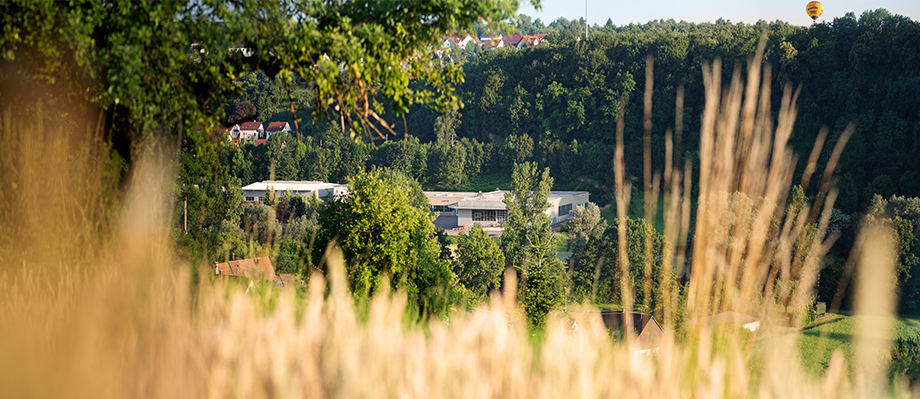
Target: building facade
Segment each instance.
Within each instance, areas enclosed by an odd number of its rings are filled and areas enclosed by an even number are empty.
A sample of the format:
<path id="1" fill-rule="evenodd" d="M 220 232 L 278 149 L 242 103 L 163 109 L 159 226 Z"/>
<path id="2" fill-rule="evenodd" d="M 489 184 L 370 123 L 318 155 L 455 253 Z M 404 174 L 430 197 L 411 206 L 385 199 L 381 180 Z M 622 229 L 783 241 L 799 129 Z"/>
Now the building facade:
<path id="1" fill-rule="evenodd" d="M 503 223 L 507 220 L 508 212 L 504 202 L 504 195 L 509 192 L 501 190 L 486 193 L 464 192 L 424 192 L 434 212 L 438 212 L 438 217 L 434 222 L 436 226 L 449 230 L 462 230 L 470 228 L 475 223 L 479 223 L 484 229 L 495 230 L 501 230 Z M 561 223 L 573 216 L 575 207 L 585 207 L 589 201 L 589 193 L 584 191 L 551 191 L 548 200 L 550 206 L 545 212 L 551 219 L 553 224 Z"/>
<path id="2" fill-rule="evenodd" d="M 346 194 L 348 190 L 346 185 L 333 183 L 328 183 L 316 181 L 273 181 L 269 180 L 255 183 L 246 186 L 242 188 L 245 202 L 263 202 L 269 190 L 274 190 L 276 197 L 280 197 L 285 192 L 289 190 L 295 195 L 308 196 L 314 196 L 325 201 L 341 195 Z"/>

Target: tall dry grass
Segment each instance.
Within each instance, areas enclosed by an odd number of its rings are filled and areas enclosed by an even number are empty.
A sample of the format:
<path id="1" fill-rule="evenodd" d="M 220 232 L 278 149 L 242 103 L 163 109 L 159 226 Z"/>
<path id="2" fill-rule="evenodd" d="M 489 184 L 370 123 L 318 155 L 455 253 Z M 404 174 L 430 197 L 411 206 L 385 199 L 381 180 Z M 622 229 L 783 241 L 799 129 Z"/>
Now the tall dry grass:
<path id="1" fill-rule="evenodd" d="M 98 146 L 85 149 L 95 133 L 57 127 L 37 132 L 36 146 L 15 137 L 27 129 L 22 117 L 6 113 L 2 123 L 3 172 L 0 289 L 0 387 L 4 397 L 314 397 L 864 397 L 906 393 L 904 386 L 888 387 L 879 358 L 889 344 L 884 324 L 892 315 L 893 301 L 885 285 L 891 269 L 887 248 L 868 233 L 858 264 L 878 278 L 859 283 L 859 308 L 874 311 L 877 322 L 863 327 L 858 364 L 852 374 L 838 352 L 824 376 L 806 374 L 799 363 L 792 334 L 753 344 L 727 330 L 715 331 L 696 323 L 680 341 L 668 327 L 655 355 L 638 354 L 635 345 L 611 341 L 601 320 L 589 312 L 571 312 L 579 328 L 573 332 L 572 320 L 556 312 L 550 316 L 542 339 L 535 343 L 512 292 L 493 294 L 489 310 L 455 314 L 420 326 L 404 320 L 406 295 L 385 293 L 372 297 L 366 318 L 356 313 L 339 252 L 327 253 L 328 281 L 318 274 L 310 279 L 306 301 L 287 291 L 244 294 L 243 290 L 205 281 L 190 291 L 189 267 L 174 259 L 167 233 L 170 161 L 142 151 L 124 192 L 116 193 L 110 155 Z M 704 69 L 707 102 L 702 123 L 698 206 L 693 246 L 686 245 L 690 222 L 690 163 L 679 159 L 680 130 L 674 143 L 668 139 L 669 162 L 663 176 L 645 172 L 644 191 L 665 194 L 666 233 L 680 270 L 684 256 L 692 257 L 687 308 L 690 318 L 730 309 L 771 318 L 777 303 L 805 304 L 828 240 L 803 248 L 796 241 L 812 214 L 819 215 L 822 238 L 835 194 L 792 217 L 782 210 L 791 183 L 795 157 L 787 145 L 795 116 L 795 94 L 787 89 L 775 121 L 770 110 L 769 69 L 761 69 L 762 45 L 747 67 L 746 82 L 737 68 L 728 87 L 723 89 L 719 61 Z M 625 183 L 621 121 L 615 155 L 618 209 L 625 210 L 631 188 Z M 754 204 L 750 223 L 721 223 L 741 210 L 725 197 L 741 192 Z M 665 326 L 674 323 L 678 293 L 665 286 Z"/>

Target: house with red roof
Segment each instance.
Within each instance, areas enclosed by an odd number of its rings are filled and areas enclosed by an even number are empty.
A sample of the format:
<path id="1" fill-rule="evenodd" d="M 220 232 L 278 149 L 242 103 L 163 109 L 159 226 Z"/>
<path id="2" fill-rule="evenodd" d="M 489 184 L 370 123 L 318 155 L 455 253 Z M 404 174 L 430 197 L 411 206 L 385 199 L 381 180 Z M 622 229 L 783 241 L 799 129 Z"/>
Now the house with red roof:
<path id="1" fill-rule="evenodd" d="M 221 134 L 228 138 L 229 141 L 238 144 L 240 133 L 240 126 L 237 124 L 232 127 L 228 128 L 224 128 L 220 129 Z"/>
<path id="2" fill-rule="evenodd" d="M 264 133 L 263 122 L 254 121 L 252 122 L 246 122 L 239 125 L 239 139 L 245 139 L 250 141 L 261 138 L 260 136 Z"/>
<path id="3" fill-rule="evenodd" d="M 273 134 L 281 132 L 292 133 L 292 130 L 288 122 L 270 122 L 266 130 L 265 139 L 269 138 Z"/>

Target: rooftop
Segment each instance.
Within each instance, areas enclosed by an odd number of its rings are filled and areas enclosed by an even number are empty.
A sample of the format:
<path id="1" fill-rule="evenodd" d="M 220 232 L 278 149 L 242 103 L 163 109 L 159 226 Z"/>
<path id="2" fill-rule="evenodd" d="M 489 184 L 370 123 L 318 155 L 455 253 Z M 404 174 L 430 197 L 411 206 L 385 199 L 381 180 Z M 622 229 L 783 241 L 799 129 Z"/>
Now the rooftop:
<path id="1" fill-rule="evenodd" d="M 504 195 L 510 191 L 504 190 L 499 190 L 485 193 L 471 192 L 423 192 L 432 206 L 442 205 L 443 206 L 450 206 L 456 209 L 506 209 L 504 202 Z M 589 194 L 585 191 L 551 191 L 548 200 L 552 203 L 558 204 L 558 199 L 583 194 Z"/>
<path id="2" fill-rule="evenodd" d="M 220 275 L 236 277 L 245 277 L 251 279 L 261 279 L 274 282 L 277 278 L 269 257 L 247 259 L 235 260 L 227 262 L 215 264 L 215 274 Z"/>
<path id="3" fill-rule="evenodd" d="M 289 189 L 293 191 L 308 191 L 310 192 L 322 189 L 327 189 L 337 187 L 344 187 L 344 185 L 333 183 L 329 183 L 318 181 L 274 181 L 269 180 L 250 184 L 241 189 L 245 191 L 265 191 L 271 186 L 276 192 L 285 191 Z"/>

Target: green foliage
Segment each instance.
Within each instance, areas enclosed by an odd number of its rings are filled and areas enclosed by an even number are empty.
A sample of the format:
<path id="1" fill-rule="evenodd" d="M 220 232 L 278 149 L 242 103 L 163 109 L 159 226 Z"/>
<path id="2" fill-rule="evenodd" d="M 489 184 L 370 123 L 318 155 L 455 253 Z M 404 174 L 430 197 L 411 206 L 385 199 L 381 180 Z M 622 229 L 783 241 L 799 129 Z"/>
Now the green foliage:
<path id="1" fill-rule="evenodd" d="M 447 190 L 456 191 L 463 183 L 466 178 L 464 167 L 466 164 L 466 152 L 464 146 L 456 146 L 442 145 L 435 148 L 431 153 L 429 162 L 430 174 L 428 181 L 430 186 L 437 190 Z"/>
<path id="2" fill-rule="evenodd" d="M 607 227 L 607 221 L 602 219 L 600 209 L 595 203 L 591 202 L 587 207 L 576 207 L 575 212 L 575 216 L 563 224 L 563 228 L 572 238 L 569 243 L 574 252 L 578 252 L 584 245 L 592 239 L 600 237 Z"/>
<path id="3" fill-rule="evenodd" d="M 232 176 L 225 179 L 222 184 L 212 206 L 209 216 L 211 219 L 211 224 L 218 224 L 224 221 L 236 223 L 243 212 L 243 193 L 241 189 L 241 184 L 238 178 Z"/>
<path id="4" fill-rule="evenodd" d="M 288 239 L 296 243 L 310 244 L 314 240 L 319 228 L 318 216 L 322 201 L 315 197 L 294 196 L 289 200 L 290 206 L 291 219 L 283 231 L 283 238 Z"/>
<path id="5" fill-rule="evenodd" d="M 508 219 L 503 225 L 504 230 L 502 236 L 500 246 L 505 256 L 505 268 L 515 268 L 519 277 L 518 295 L 525 304 L 525 310 L 533 326 L 541 325 L 550 306 L 558 302 L 556 286 L 562 278 L 562 268 L 552 266 L 556 260 L 550 217 L 543 212 L 551 206 L 547 201 L 553 182 L 548 167 L 541 173 L 535 163 L 514 164 L 511 192 L 505 194 L 504 202 L 508 213 Z M 534 266 L 535 282 L 531 293 L 530 271 Z"/>
<path id="6" fill-rule="evenodd" d="M 250 239 L 262 244 L 270 244 L 279 240 L 283 229 L 281 225 L 277 220 L 275 209 L 264 203 L 248 203 L 243 206 L 242 221 L 242 229 Z"/>
<path id="7" fill-rule="evenodd" d="M 539 328 L 543 326 L 549 311 L 562 305 L 564 297 L 564 286 L 565 268 L 561 261 L 553 257 L 543 257 L 532 261 L 529 269 L 527 290 L 524 294 L 522 301 L 529 323 L 532 327 Z"/>
<path id="8" fill-rule="evenodd" d="M 28 89 L 3 97 L 1 106 L 27 102 L 22 97 L 50 97 L 70 111 L 89 111 L 93 118 L 102 111 L 100 130 L 111 136 L 125 156 L 130 154 L 130 141 L 140 142 L 158 135 L 187 136 L 203 170 L 212 177 L 224 174 L 217 166 L 217 148 L 223 138 L 215 133 L 221 122 L 222 101 L 243 95 L 242 87 L 257 86 L 262 77 L 276 83 L 265 99 L 253 97 L 254 107 L 272 117 L 280 112 L 271 105 L 288 96 L 290 111 L 304 110 L 301 101 L 312 100 L 312 114 L 330 117 L 352 133 L 391 127 L 381 118 L 386 106 L 400 114 L 417 104 L 447 112 L 463 105 L 452 85 L 463 80 L 461 68 L 417 55 L 450 32 L 471 30 L 480 20 L 501 27 L 503 21 L 514 17 L 519 3 L 513 0 L 455 0 L 435 2 L 399 1 L 373 3 L 312 0 L 269 2 L 252 0 L 230 3 L 220 0 L 191 1 L 167 0 L 154 2 L 45 2 L 11 1 L 0 4 L 0 20 L 5 28 L 0 38 L 0 57 L 13 64 L 9 78 Z M 231 116 L 242 118 L 253 110 L 243 106 Z M 410 78 L 425 84 L 410 88 Z"/>
<path id="9" fill-rule="evenodd" d="M 796 339 L 796 344 L 803 367 L 807 370 L 816 373 L 821 373 L 827 370 L 833 353 L 837 351 L 842 352 L 850 371 L 855 370 L 854 357 L 856 351 L 854 339 L 859 322 L 873 323 L 872 316 L 847 316 L 831 313 L 827 313 L 825 317 L 818 319 L 816 323 L 803 329 Z M 896 341 L 900 340 L 911 341 L 920 338 L 920 321 L 912 318 L 892 318 L 892 329 L 889 338 Z M 880 362 L 888 359 L 879 359 Z"/>
<path id="10" fill-rule="evenodd" d="M 281 239 L 278 244 L 278 253 L 274 265 L 276 273 L 302 273 L 304 262 L 302 254 L 302 246 L 295 241 L 287 239 Z"/>
<path id="11" fill-rule="evenodd" d="M 900 311 L 913 314 L 920 313 L 920 295 L 917 290 L 920 289 L 920 250 L 915 232 L 920 226 L 920 199 L 893 196 L 889 201 L 876 194 L 873 198 L 867 211 L 866 222 L 870 224 L 874 223 L 887 224 L 891 227 L 893 234 L 886 238 L 892 241 L 892 247 L 896 249 L 894 262 L 896 266 L 897 280 L 897 291 Z"/>
<path id="12" fill-rule="evenodd" d="M 572 300 L 577 302 L 586 299 L 602 304 L 620 304 L 622 299 L 620 279 L 628 279 L 627 287 L 632 287 L 632 296 L 636 305 L 647 306 L 650 311 L 658 312 L 663 304 L 661 300 L 661 288 L 665 287 L 672 291 L 677 287 L 676 277 L 672 273 L 669 256 L 664 251 L 666 238 L 643 219 L 628 219 L 626 224 L 628 275 L 622 275 L 621 268 L 618 264 L 619 237 L 616 220 L 599 238 L 588 241 L 581 251 L 576 252 L 570 262 L 572 270 Z M 645 269 L 647 260 L 652 262 L 651 276 L 646 276 Z M 651 249 L 646 250 L 646 236 L 651 238 Z M 651 293 L 647 298 L 645 291 Z M 647 254 L 653 258 L 648 259 Z"/>
<path id="13" fill-rule="evenodd" d="M 390 168 L 381 168 L 376 171 L 380 173 L 380 178 L 393 182 L 400 189 L 407 193 L 410 205 L 428 214 L 431 207 L 423 191 L 421 186 L 417 180 L 411 176 L 399 170 Z"/>
<path id="14" fill-rule="evenodd" d="M 459 296 L 456 276 L 451 272 L 447 261 L 440 259 L 436 241 L 432 237 L 433 227 L 427 212 L 410 205 L 408 194 L 396 183 L 382 176 L 379 170 L 353 176 L 348 195 L 331 200 L 319 215 L 320 232 L 314 251 L 321 251 L 326 248 L 326 243 L 334 241 L 341 247 L 347 264 L 352 292 L 359 297 L 376 291 L 385 278 L 389 278 L 392 288 L 404 287 L 423 313 L 441 311 Z M 313 259 L 320 259 L 321 253 L 317 253 Z"/>
<path id="15" fill-rule="evenodd" d="M 481 300 L 487 299 L 489 291 L 500 288 L 502 274 L 504 270 L 505 258 L 498 246 L 482 229 L 480 223 L 475 223 L 467 234 L 462 234 L 458 237 L 457 250 L 457 257 L 454 263 L 453 268 L 460 282 L 474 299 Z"/>
<path id="16" fill-rule="evenodd" d="M 914 337 L 906 338 L 898 337 L 895 341 L 890 353 L 889 374 L 889 379 L 893 379 L 897 377 L 903 377 L 912 385 L 916 384 L 920 379 L 920 337 Z"/>
<path id="17" fill-rule="evenodd" d="M 515 268 L 521 277 L 519 281 L 526 287 L 526 270 L 531 253 L 530 249 L 534 242 L 542 242 L 552 237 L 551 219 L 543 212 L 551 206 L 547 201 L 554 180 L 549 175 L 549 170 L 545 168 L 541 175 L 535 163 L 514 164 L 511 191 L 505 195 L 504 201 L 508 214 L 508 219 L 503 225 L 504 230 L 502 235 L 501 244 L 502 251 L 505 255 L 506 267 Z"/>

